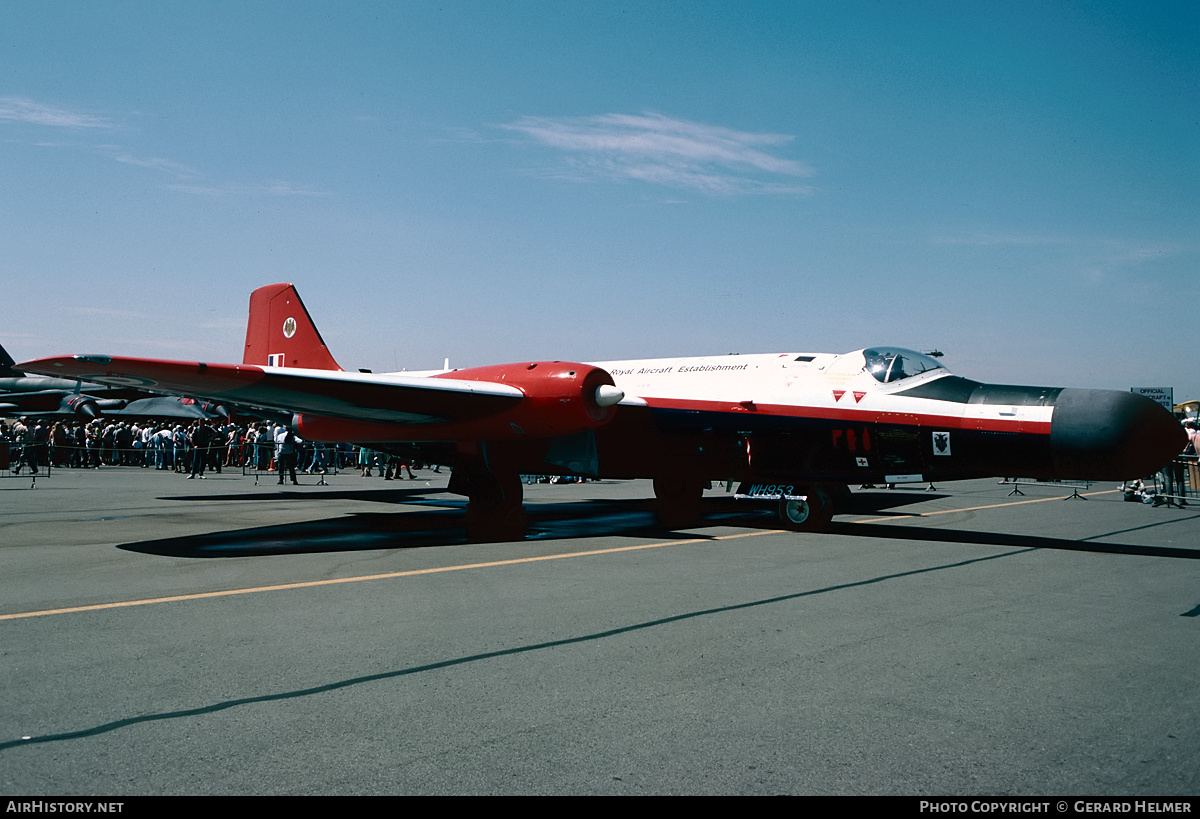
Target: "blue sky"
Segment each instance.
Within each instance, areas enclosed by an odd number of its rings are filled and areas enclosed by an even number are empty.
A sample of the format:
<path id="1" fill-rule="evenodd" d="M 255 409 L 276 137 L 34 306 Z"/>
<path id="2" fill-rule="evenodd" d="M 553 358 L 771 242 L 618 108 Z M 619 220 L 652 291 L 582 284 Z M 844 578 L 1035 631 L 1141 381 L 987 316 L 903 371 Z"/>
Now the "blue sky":
<path id="1" fill-rule="evenodd" d="M 355 2 L 13 2 L 0 5 L 0 267 L 8 308 L 0 340 L 18 360 L 75 351 L 240 362 L 248 293 L 263 283 L 294 281 L 341 365 L 386 370 L 479 365 L 526 359 L 585 360 L 792 350 L 834 353 L 880 343 L 943 351 L 952 371 L 986 381 L 1084 387 L 1174 386 L 1176 399 L 1200 397 L 1196 358 L 1200 236 L 1200 7 L 1193 2 Z"/>

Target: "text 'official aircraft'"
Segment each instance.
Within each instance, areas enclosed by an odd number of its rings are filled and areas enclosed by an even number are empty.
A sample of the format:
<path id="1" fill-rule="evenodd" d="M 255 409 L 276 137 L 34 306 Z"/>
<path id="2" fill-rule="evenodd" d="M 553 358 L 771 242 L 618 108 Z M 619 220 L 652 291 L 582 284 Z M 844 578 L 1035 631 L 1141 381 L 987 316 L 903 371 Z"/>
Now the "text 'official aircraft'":
<path id="1" fill-rule="evenodd" d="M 580 363 L 556 361 L 523 362 L 459 370 L 382 374 L 343 371 L 332 357 L 292 284 L 272 284 L 253 291 L 242 365 L 86 355 L 39 359 L 19 366 L 29 371 L 154 392 L 187 395 L 290 413 L 295 431 L 306 440 L 363 444 L 377 449 L 411 453 L 454 467 L 448 490 L 468 497 L 467 528 L 478 539 L 518 536 L 524 527 L 521 474 L 567 474 L 618 479 L 651 478 L 664 524 L 681 527 L 698 519 L 703 488 L 710 479 L 745 483 L 751 496 L 774 499 L 785 527 L 814 530 L 828 523 L 849 483 L 948 480 L 1002 475 L 1046 479 L 1122 480 L 1149 475 L 1184 448 L 1184 433 L 1171 414 L 1147 398 L 1117 391 L 989 385 L 952 375 L 932 357 L 901 348 L 875 347 L 842 354 L 785 353 Z"/>

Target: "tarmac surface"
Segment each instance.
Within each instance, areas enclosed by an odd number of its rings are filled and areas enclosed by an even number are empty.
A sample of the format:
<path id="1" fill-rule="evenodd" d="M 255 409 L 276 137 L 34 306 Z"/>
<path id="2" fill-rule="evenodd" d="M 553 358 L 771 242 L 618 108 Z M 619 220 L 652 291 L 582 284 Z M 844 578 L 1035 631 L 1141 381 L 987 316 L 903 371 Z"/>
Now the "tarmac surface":
<path id="1" fill-rule="evenodd" d="M 128 468 L 57 470 L 47 479 L 0 479 L 0 792 L 15 795 L 257 794 L 698 794 L 1195 795 L 1200 792 L 1200 511 L 1125 503 L 1110 484 L 1084 490 L 1088 500 L 1063 500 L 1071 489 L 975 481 L 855 492 L 856 509 L 820 535 L 774 531 L 771 520 L 714 488 L 703 527 L 674 533 L 655 529 L 648 481 L 526 486 L 531 535 L 522 542 L 469 544 L 461 533 L 464 499 L 444 493 L 445 474 L 388 483 L 351 472 L 287 488 L 230 472 L 188 482 L 182 475 Z"/>

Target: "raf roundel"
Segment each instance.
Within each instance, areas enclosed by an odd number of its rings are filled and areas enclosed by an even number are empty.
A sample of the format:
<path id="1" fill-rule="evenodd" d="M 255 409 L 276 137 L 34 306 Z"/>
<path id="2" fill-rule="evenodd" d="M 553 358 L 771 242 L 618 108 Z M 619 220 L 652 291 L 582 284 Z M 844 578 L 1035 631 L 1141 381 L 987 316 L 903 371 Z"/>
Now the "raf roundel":
<path id="1" fill-rule="evenodd" d="M 155 387 L 157 382 L 148 378 L 130 375 L 111 375 L 104 373 L 98 373 L 96 374 L 89 374 L 88 381 L 94 383 L 99 383 L 112 386 L 125 387 Z"/>
<path id="2" fill-rule="evenodd" d="M 297 327 L 296 320 L 292 317 L 288 317 L 283 324 L 283 333 L 286 338 L 290 338 L 295 334 Z"/>

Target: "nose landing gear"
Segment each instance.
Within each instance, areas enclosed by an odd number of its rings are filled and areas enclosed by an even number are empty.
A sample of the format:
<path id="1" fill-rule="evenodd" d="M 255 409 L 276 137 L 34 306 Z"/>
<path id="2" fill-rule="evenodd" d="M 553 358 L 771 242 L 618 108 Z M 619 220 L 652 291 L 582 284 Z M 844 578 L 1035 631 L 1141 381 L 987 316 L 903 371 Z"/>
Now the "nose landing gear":
<path id="1" fill-rule="evenodd" d="M 804 500 L 790 499 L 780 499 L 778 507 L 778 514 L 781 522 L 785 528 L 795 531 L 819 531 L 825 529 L 831 521 L 833 512 L 833 505 L 829 496 L 823 489 L 816 487 L 803 487 L 801 493 L 806 496 Z"/>

